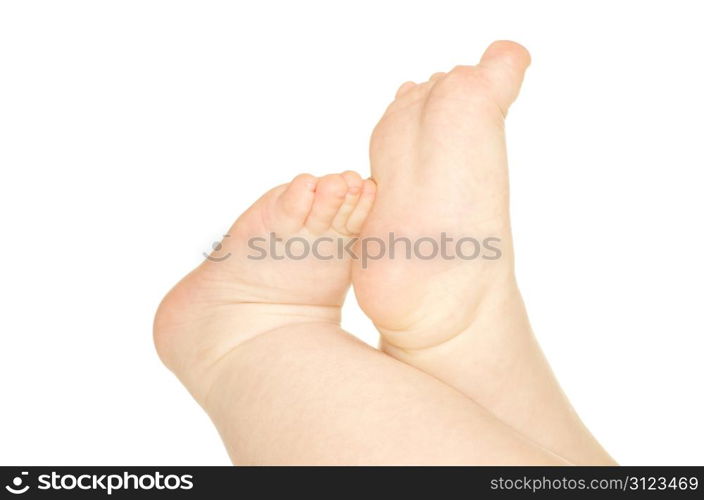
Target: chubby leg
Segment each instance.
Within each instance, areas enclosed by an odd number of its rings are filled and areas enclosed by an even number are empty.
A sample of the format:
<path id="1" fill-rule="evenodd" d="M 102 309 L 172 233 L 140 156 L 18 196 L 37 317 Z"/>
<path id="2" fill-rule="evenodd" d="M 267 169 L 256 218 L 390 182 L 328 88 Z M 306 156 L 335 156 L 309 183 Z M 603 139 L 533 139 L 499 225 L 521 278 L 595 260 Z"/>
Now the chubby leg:
<path id="1" fill-rule="evenodd" d="M 200 400 L 219 430 L 234 464 L 498 464 L 565 465 L 563 460 L 533 443 L 469 399 L 443 383 L 362 343 L 333 324 L 309 323 L 280 328 L 253 338 L 233 350 L 219 362 L 207 399 Z"/>

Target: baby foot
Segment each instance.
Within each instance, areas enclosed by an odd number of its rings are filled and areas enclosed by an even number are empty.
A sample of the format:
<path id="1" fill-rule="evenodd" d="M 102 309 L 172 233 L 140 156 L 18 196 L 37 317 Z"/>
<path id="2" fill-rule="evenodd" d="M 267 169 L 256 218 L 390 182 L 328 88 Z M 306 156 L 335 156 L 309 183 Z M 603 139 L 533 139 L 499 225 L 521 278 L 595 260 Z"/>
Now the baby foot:
<path id="1" fill-rule="evenodd" d="M 300 175 L 288 184 L 272 189 L 241 215 L 220 243 L 202 264 L 180 281 L 164 298 L 155 317 L 154 336 L 158 352 L 167 366 L 176 373 L 201 403 L 218 362 L 237 346 L 255 336 L 284 326 L 305 323 L 339 323 L 341 306 L 350 283 L 351 255 L 346 250 L 359 232 L 375 198 L 375 184 L 352 171 L 317 178 L 306 174 Z"/>
<path id="2" fill-rule="evenodd" d="M 458 335 L 472 323 L 481 301 L 492 290 L 514 289 L 512 249 L 508 209 L 508 179 L 503 123 L 509 106 L 517 95 L 529 58 L 526 49 L 509 42 L 497 42 L 489 48 L 478 66 L 458 66 L 448 73 L 438 73 L 422 84 L 405 83 L 372 134 L 370 153 L 373 177 L 378 185 L 377 201 L 363 230 L 362 238 L 378 238 L 390 244 L 390 232 L 396 240 L 394 256 L 388 249 L 383 258 L 367 260 L 367 270 L 357 265 L 354 271 L 355 291 L 361 307 L 371 317 L 387 344 L 406 349 L 417 349 L 440 344 Z M 445 257 L 428 258 L 434 251 L 430 243 L 420 243 L 410 258 L 401 258 L 409 247 L 399 238 L 407 238 L 413 244 L 424 238 L 433 238 L 438 245 L 445 239 Z"/>
<path id="3" fill-rule="evenodd" d="M 524 48 L 511 42 L 496 42 L 487 49 L 478 66 L 458 66 L 447 74 L 437 73 L 423 84 L 404 83 L 373 133 L 371 144 L 372 174 L 378 185 L 378 197 L 361 234 L 362 240 L 376 237 L 390 244 L 390 232 L 397 242 L 403 237 L 418 245 L 407 259 L 405 243 L 396 244 L 395 259 L 387 248 L 384 258 L 362 260 L 352 271 L 357 300 L 382 333 L 382 348 L 389 354 L 428 373 L 462 392 L 522 433 L 571 462 L 581 464 L 614 464 L 611 458 L 587 430 L 561 390 L 531 330 L 514 275 L 508 201 L 508 173 L 503 120 L 518 92 L 530 57 Z M 427 258 L 435 252 L 428 237 L 439 247 L 435 257 Z"/>

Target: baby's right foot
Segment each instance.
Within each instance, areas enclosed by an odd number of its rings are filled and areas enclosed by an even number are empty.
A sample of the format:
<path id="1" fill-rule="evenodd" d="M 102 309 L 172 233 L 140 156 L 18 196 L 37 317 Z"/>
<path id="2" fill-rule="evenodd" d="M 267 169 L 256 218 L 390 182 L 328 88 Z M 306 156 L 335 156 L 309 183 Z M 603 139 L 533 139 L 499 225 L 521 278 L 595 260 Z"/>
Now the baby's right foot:
<path id="1" fill-rule="evenodd" d="M 371 142 L 371 170 L 378 187 L 378 198 L 362 231 L 362 239 L 377 238 L 388 245 L 385 257 L 358 265 L 354 266 L 353 281 L 359 303 L 381 332 L 384 351 L 431 374 L 464 393 L 531 438 L 575 463 L 607 463 L 611 460 L 584 428 L 562 393 L 533 336 L 515 280 L 509 215 L 508 174 L 503 119 L 517 94 L 530 59 L 526 49 L 511 42 L 496 42 L 487 49 L 478 66 L 459 66 L 447 73 L 437 73 L 423 84 L 404 83 L 374 131 Z M 389 254 L 393 232 L 395 258 Z"/>
<path id="2" fill-rule="evenodd" d="M 375 184 L 352 171 L 318 178 L 305 174 L 297 177 L 290 183 L 273 189 L 264 195 L 237 220 L 223 240 L 201 265 L 179 282 L 164 298 L 155 318 L 154 335 L 157 349 L 163 361 L 183 382 L 201 404 L 207 407 L 206 394 L 216 375 L 218 363 L 239 345 L 255 336 L 285 326 L 316 323 L 339 324 L 341 307 L 350 283 L 351 255 L 345 248 L 358 233 L 371 207 L 375 194 Z"/>
<path id="3" fill-rule="evenodd" d="M 491 46 L 478 66 L 458 66 L 447 74 L 438 73 L 422 84 L 405 83 L 375 129 L 371 141 L 371 164 L 373 177 L 378 185 L 377 201 L 363 231 L 362 238 L 375 237 L 387 242 L 391 232 L 397 241 L 405 237 L 413 243 L 429 237 L 439 242 L 443 232 L 448 240 L 444 252 L 436 252 L 435 258 L 420 258 L 419 254 L 432 255 L 430 244 L 420 245 L 412 258 L 403 257 L 409 245 L 402 242 L 395 245 L 395 259 L 388 251 L 385 258 L 367 261 L 367 269 L 356 265 L 354 277 L 355 290 L 360 304 L 381 331 L 387 344 L 404 349 L 420 349 L 437 345 L 456 337 L 472 324 L 480 304 L 489 293 L 514 291 L 513 262 L 508 206 L 508 176 L 503 125 L 508 108 L 518 93 L 529 56 L 525 49 L 509 42 L 499 42 Z M 483 244 L 477 249 L 473 242 L 461 238 L 473 238 Z"/>

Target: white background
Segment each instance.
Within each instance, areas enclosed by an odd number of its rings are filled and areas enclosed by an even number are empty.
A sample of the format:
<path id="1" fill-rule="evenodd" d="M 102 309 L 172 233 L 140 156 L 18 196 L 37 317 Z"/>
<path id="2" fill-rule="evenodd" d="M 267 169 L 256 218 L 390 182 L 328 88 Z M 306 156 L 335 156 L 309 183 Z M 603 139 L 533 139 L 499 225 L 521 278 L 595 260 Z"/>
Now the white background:
<path id="1" fill-rule="evenodd" d="M 263 191 L 305 170 L 317 174 L 352 169 L 368 173 L 367 142 L 372 128 L 399 85 L 463 63 L 475 63 L 489 41 L 507 38 L 522 42 L 532 53 L 534 61 L 508 122 L 513 217 L 519 277 L 535 330 L 558 376 L 582 417 L 611 453 L 624 464 L 703 464 L 704 456 L 702 384 L 704 380 L 703 233 L 704 197 L 702 18 L 695 2 L 549 2 L 336 2 L 22 1 L 0 3 L 0 464 L 227 464 L 227 455 L 206 416 L 157 359 L 151 341 L 151 318 L 162 295 Z M 350 299 L 343 326 L 374 343 L 374 330 Z"/>

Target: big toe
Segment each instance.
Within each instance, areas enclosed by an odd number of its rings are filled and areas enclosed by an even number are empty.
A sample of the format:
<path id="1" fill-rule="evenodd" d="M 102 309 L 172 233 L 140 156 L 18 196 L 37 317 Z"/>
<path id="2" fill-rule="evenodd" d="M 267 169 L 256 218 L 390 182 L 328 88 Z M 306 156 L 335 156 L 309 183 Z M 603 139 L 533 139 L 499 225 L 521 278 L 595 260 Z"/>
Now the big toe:
<path id="1" fill-rule="evenodd" d="M 287 185 L 280 188 L 282 190 L 279 196 L 272 212 L 271 229 L 285 233 L 292 233 L 300 230 L 309 214 L 315 198 L 315 192 L 318 182 L 317 178 L 309 174 L 301 174 L 296 177 Z"/>
<path id="2" fill-rule="evenodd" d="M 526 70 L 532 61 L 529 52 L 520 44 L 510 41 L 495 41 L 487 48 L 482 57 L 479 66 L 485 68 L 488 76 L 494 87 L 499 105 L 505 114 L 511 104 L 517 98 Z"/>

